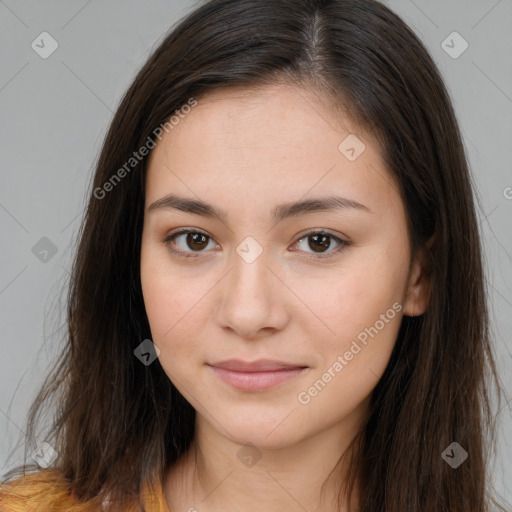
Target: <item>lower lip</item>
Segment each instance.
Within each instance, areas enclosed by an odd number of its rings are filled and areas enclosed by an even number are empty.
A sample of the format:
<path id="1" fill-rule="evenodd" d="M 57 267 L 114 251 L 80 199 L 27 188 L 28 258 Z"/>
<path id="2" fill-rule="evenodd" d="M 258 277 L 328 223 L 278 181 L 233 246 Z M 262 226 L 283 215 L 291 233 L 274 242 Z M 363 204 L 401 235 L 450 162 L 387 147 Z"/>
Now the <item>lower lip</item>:
<path id="1" fill-rule="evenodd" d="M 251 372 L 245 372 L 233 371 L 217 367 L 211 367 L 218 377 L 235 388 L 244 391 L 261 391 L 269 389 L 293 378 L 303 373 L 308 368 L 298 368 L 277 370 L 273 371 Z"/>

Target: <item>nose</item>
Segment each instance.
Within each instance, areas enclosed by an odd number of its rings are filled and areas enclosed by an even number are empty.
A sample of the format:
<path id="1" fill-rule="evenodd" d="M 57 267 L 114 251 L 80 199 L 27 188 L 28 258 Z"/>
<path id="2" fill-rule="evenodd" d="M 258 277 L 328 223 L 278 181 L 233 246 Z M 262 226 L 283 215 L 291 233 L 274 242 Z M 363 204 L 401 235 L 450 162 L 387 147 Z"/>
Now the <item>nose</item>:
<path id="1" fill-rule="evenodd" d="M 228 275 L 222 281 L 221 294 L 217 314 L 217 319 L 221 327 L 233 331 L 242 338 L 254 340 L 271 334 L 284 328 L 289 320 L 289 314 L 286 302 L 286 287 L 278 276 L 264 250 L 261 255 L 252 262 L 247 261 L 237 253 L 233 253 L 233 265 Z"/>

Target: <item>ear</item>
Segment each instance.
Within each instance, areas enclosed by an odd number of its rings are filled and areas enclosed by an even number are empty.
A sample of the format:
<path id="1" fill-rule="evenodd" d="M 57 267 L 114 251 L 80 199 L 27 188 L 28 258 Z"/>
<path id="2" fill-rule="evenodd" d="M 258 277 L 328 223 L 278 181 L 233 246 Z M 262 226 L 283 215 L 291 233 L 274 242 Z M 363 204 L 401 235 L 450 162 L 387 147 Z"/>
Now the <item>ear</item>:
<path id="1" fill-rule="evenodd" d="M 413 256 L 409 276 L 404 311 L 404 315 L 412 317 L 422 315 L 428 307 L 430 296 L 430 287 L 431 283 L 430 276 L 430 268 L 428 255 L 428 251 L 432 245 L 434 240 L 434 235 L 433 235 L 424 246 L 417 248 Z"/>

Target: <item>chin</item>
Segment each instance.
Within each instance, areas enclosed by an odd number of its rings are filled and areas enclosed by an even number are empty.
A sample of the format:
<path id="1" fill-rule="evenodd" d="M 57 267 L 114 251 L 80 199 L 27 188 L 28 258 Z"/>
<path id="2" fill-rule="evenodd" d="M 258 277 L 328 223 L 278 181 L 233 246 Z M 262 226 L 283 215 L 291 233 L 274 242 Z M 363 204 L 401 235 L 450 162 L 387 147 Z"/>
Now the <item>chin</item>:
<path id="1" fill-rule="evenodd" d="M 232 418 L 223 424 L 227 431 L 222 430 L 218 432 L 224 436 L 231 434 L 230 440 L 238 444 L 243 446 L 249 443 L 262 449 L 277 449 L 285 447 L 297 442 L 302 438 L 302 432 L 299 425 L 295 422 L 291 420 L 292 415 L 287 416 L 290 411 L 283 411 L 276 420 L 275 414 L 268 418 L 261 414 L 255 414 L 250 417 L 240 418 L 242 417 Z M 218 424 L 214 427 L 218 429 Z"/>

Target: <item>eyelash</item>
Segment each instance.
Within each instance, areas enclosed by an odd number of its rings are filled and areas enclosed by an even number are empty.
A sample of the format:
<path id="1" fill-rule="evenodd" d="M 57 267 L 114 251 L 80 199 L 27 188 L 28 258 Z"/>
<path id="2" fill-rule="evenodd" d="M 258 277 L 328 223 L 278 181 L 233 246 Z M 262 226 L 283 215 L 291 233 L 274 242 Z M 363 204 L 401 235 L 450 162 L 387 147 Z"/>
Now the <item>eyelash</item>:
<path id="1" fill-rule="evenodd" d="M 302 235 L 294 244 L 313 235 L 326 235 L 340 244 L 337 248 L 327 253 L 318 253 L 315 255 L 305 256 L 306 259 L 313 260 L 318 260 L 330 258 L 337 254 L 347 247 L 351 245 L 350 243 L 334 235 L 326 230 L 310 230 Z M 212 237 L 201 231 L 188 229 L 182 229 L 168 235 L 163 241 L 169 250 L 171 252 L 186 259 L 195 258 L 200 257 L 200 253 L 205 251 L 197 251 L 190 253 L 172 248 L 171 245 L 175 238 L 183 234 L 200 234 L 213 241 Z"/>

